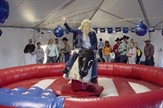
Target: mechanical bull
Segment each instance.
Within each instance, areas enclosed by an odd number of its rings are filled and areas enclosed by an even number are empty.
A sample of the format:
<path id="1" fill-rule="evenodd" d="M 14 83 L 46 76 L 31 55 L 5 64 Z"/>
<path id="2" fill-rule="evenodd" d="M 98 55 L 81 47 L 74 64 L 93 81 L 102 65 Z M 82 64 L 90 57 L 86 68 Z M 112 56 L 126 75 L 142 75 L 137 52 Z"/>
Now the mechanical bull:
<path id="1" fill-rule="evenodd" d="M 68 79 L 78 80 L 78 81 L 86 83 L 88 82 L 97 83 L 97 62 L 95 53 L 93 51 L 86 49 L 82 49 L 84 50 L 76 50 L 73 54 L 72 56 L 74 56 L 73 59 L 74 61 L 72 67 L 68 70 L 70 71 L 64 72 L 64 77 Z M 76 53 L 75 57 L 74 54 L 74 53 Z"/>

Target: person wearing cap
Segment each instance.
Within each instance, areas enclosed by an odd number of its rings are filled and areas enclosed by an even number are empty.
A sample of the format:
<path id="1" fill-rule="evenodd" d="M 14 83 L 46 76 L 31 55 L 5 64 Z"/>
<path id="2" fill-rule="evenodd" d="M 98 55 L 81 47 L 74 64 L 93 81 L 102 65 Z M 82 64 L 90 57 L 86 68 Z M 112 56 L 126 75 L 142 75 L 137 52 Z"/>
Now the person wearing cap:
<path id="1" fill-rule="evenodd" d="M 55 63 L 56 63 L 56 60 L 59 56 L 58 50 L 56 46 L 53 42 L 53 39 L 49 39 L 48 46 L 47 44 L 46 51 L 45 51 L 47 55 L 47 63 L 52 63 L 50 62 Z"/>
<path id="2" fill-rule="evenodd" d="M 97 39 L 96 34 L 92 28 L 91 25 L 91 21 L 88 19 L 83 20 L 80 27 L 77 29 L 71 29 L 68 25 L 66 21 L 68 19 L 64 16 L 63 15 L 62 20 L 64 23 L 65 28 L 70 32 L 74 33 L 78 35 L 77 42 L 77 46 L 78 50 L 87 49 L 92 50 L 90 51 L 94 51 L 96 49 L 97 45 Z M 62 72 L 65 74 L 69 73 L 73 65 L 73 64 L 78 56 L 78 54 L 79 53 L 75 52 L 71 55 L 71 58 L 66 63 L 66 67 Z M 93 83 L 97 83 L 97 59 L 94 59 L 93 64 L 91 78 L 92 78 L 91 81 Z"/>
<path id="3" fill-rule="evenodd" d="M 116 41 L 116 43 L 113 48 L 113 52 L 115 53 L 115 58 L 114 62 L 120 62 L 120 54 L 118 50 L 119 46 L 121 43 L 121 39 L 118 38 L 114 41 Z"/>
<path id="4" fill-rule="evenodd" d="M 145 65 L 154 66 L 155 62 L 154 64 L 154 56 L 153 58 L 154 52 L 154 47 L 150 42 L 152 41 L 148 39 L 145 39 L 144 41 L 146 45 L 145 45 L 144 49 L 145 61 Z"/>
<path id="5" fill-rule="evenodd" d="M 68 41 L 68 40 L 65 36 L 62 40 L 64 44 L 64 48 L 61 49 L 61 51 L 65 56 L 65 61 L 66 63 L 69 59 L 70 53 L 70 46 L 67 41 Z"/>
<path id="6" fill-rule="evenodd" d="M 37 42 L 37 46 L 34 51 L 33 53 L 32 51 L 32 54 L 36 54 L 36 63 L 38 64 L 42 64 L 44 60 L 44 51 L 42 47 L 41 49 L 41 42 Z"/>
<path id="7" fill-rule="evenodd" d="M 101 37 L 99 40 L 98 46 L 97 46 L 99 53 L 98 51 L 101 61 L 103 57 L 101 56 L 103 56 L 102 51 L 103 46 L 104 48 L 104 43 L 102 39 Z"/>
<path id="8" fill-rule="evenodd" d="M 127 40 L 129 39 L 129 37 L 124 35 L 123 37 L 123 41 L 120 45 L 118 49 L 118 51 L 120 54 L 120 63 L 127 63 L 128 58 L 127 55 L 128 52 L 130 48 L 129 43 Z"/>

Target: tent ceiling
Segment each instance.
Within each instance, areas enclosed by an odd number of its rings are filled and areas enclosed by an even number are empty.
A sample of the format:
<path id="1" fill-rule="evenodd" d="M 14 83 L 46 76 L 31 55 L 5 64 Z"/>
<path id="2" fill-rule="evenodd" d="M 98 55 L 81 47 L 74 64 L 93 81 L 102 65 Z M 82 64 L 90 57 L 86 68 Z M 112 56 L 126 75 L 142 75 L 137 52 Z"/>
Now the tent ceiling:
<path id="1" fill-rule="evenodd" d="M 68 16 L 68 21 L 73 28 L 78 27 L 80 23 L 83 19 L 91 19 L 94 27 L 134 27 L 139 21 L 141 19 L 143 20 L 145 24 L 149 25 L 151 27 L 155 27 L 159 29 L 163 29 L 163 0 L 7 0 L 9 1 L 10 9 L 10 14 L 7 20 L 4 24 L 0 26 L 5 27 L 19 27 L 40 28 L 46 28 L 51 29 L 55 28 L 58 24 L 62 24 L 60 17 L 64 15 Z"/>

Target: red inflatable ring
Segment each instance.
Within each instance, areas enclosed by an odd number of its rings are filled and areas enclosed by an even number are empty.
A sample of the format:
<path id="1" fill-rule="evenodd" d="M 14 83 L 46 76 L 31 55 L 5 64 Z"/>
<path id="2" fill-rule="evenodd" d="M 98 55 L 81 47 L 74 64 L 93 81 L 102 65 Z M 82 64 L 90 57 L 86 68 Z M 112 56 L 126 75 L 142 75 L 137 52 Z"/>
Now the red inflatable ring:
<path id="1" fill-rule="evenodd" d="M 31 107 L 34 105 L 41 105 L 39 102 L 43 102 L 42 105 L 47 108 L 163 108 L 163 69 L 159 68 L 141 65 L 133 65 L 117 63 L 98 63 L 98 85 L 105 87 L 101 94 L 97 97 L 91 97 L 77 98 L 66 96 L 55 98 L 55 102 L 54 100 L 55 94 L 53 94 L 53 97 L 49 97 L 48 99 L 44 100 L 44 98 L 39 98 L 38 93 L 33 93 L 38 95 L 34 99 L 31 94 L 26 97 L 21 98 L 21 96 L 11 94 L 11 90 L 16 90 L 15 88 L 19 87 L 22 91 L 25 90 L 28 92 L 33 89 L 37 89 L 41 93 L 46 91 L 50 91 L 50 84 L 55 80 L 56 82 L 58 78 L 62 78 L 62 74 L 60 71 L 64 68 L 65 64 L 63 63 L 58 63 L 54 64 L 46 64 L 22 66 L 3 69 L 0 70 L 0 108 L 15 107 Z M 44 91 L 36 87 L 31 89 L 31 86 L 34 87 L 33 85 L 37 85 L 43 81 L 46 82 L 50 82 L 49 86 L 45 85 L 48 89 L 45 90 L 45 87 L 41 87 Z M 12 99 L 10 105 L 10 100 L 2 100 L 7 98 L 4 97 L 9 95 L 6 93 L 10 93 L 10 98 L 13 96 L 17 96 L 20 98 L 19 102 Z M 27 106 L 20 105 L 23 100 L 21 100 L 26 98 L 31 99 L 32 105 L 28 100 L 28 105 L 32 106 Z M 69 81 L 62 80 L 63 83 Z M 38 100 L 39 101 L 33 101 Z"/>

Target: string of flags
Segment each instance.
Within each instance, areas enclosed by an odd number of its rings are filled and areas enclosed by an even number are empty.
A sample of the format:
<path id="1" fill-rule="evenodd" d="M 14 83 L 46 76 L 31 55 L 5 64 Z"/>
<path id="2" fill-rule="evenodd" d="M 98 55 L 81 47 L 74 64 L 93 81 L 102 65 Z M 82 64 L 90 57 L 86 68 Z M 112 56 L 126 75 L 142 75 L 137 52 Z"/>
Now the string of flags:
<path id="1" fill-rule="evenodd" d="M 113 28 L 112 27 L 108 28 L 93 28 L 96 33 L 101 32 L 99 33 L 103 33 L 108 32 L 106 33 L 111 34 L 114 32 L 112 31 L 119 32 L 128 33 L 130 31 L 133 33 L 137 32 L 136 31 L 135 27 L 131 28 L 125 27 L 117 27 Z M 149 27 L 148 32 L 155 32 L 155 28 L 150 28 Z"/>

